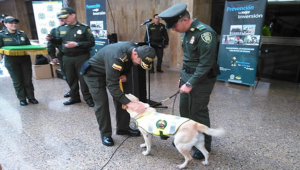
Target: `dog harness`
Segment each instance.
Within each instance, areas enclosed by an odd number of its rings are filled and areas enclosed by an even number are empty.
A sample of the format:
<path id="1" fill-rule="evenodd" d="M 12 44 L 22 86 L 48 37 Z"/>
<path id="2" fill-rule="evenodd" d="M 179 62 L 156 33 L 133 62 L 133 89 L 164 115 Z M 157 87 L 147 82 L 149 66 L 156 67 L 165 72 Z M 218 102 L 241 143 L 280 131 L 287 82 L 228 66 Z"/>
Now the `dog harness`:
<path id="1" fill-rule="evenodd" d="M 149 133 L 160 136 L 174 135 L 182 124 L 186 122 L 190 119 L 172 115 L 169 115 L 161 113 L 156 112 L 152 112 L 152 113 L 145 114 L 145 115 L 141 117 L 136 119 L 136 123 L 138 127 L 140 127 Z"/>

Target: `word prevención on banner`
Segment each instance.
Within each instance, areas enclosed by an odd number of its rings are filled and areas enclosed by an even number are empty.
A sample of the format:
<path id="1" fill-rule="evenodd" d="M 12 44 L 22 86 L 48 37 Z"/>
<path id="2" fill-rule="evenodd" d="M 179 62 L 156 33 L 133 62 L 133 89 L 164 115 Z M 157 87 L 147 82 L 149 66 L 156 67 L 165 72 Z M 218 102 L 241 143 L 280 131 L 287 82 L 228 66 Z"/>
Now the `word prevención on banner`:
<path id="1" fill-rule="evenodd" d="M 106 12 L 104 11 L 100 11 L 99 13 L 99 8 L 102 6 L 100 4 L 96 4 L 94 5 L 86 5 L 86 9 L 93 9 L 93 15 L 106 15 Z"/>
<path id="2" fill-rule="evenodd" d="M 243 7 L 227 7 L 226 9 L 228 12 L 239 11 L 241 12 L 238 12 L 238 19 L 256 18 L 261 18 L 265 17 L 261 14 L 253 14 L 247 15 L 251 12 L 250 11 L 255 9 L 255 7 L 251 5 L 247 5 Z"/>

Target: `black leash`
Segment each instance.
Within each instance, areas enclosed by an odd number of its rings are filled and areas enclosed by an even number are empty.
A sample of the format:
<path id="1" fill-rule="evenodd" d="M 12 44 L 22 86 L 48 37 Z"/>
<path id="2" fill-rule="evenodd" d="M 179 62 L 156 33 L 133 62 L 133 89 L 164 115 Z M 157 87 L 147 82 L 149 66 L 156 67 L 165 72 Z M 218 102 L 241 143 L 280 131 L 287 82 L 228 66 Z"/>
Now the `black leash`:
<path id="1" fill-rule="evenodd" d="M 179 94 L 179 89 L 176 93 L 169 97 L 159 102 L 157 102 L 150 106 L 153 107 L 160 105 L 166 101 L 172 98 L 178 94 Z"/>

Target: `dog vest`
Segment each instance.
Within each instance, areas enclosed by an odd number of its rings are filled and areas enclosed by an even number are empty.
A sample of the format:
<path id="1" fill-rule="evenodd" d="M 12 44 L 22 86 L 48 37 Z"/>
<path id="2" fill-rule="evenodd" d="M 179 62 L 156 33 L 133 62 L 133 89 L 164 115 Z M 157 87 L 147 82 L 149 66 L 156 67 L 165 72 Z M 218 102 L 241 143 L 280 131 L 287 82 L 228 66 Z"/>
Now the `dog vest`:
<path id="1" fill-rule="evenodd" d="M 136 120 L 137 127 L 138 126 L 142 128 L 149 133 L 160 136 L 163 135 L 174 135 L 177 131 L 178 129 L 181 125 L 189 120 L 188 118 L 179 117 L 179 116 L 170 115 L 154 112 L 150 113 L 149 113 L 137 119 Z"/>

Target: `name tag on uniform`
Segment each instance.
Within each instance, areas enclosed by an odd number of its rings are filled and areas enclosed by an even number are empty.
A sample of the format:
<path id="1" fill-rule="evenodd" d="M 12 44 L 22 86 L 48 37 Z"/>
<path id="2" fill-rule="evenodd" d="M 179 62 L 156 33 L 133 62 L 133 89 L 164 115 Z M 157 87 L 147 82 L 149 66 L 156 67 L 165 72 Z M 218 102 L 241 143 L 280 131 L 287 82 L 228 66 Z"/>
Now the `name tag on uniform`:
<path id="1" fill-rule="evenodd" d="M 66 34 L 66 31 L 60 31 L 60 34 Z"/>
<path id="2" fill-rule="evenodd" d="M 12 41 L 12 38 L 3 38 L 4 43 L 5 42 L 10 41 Z"/>

